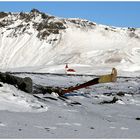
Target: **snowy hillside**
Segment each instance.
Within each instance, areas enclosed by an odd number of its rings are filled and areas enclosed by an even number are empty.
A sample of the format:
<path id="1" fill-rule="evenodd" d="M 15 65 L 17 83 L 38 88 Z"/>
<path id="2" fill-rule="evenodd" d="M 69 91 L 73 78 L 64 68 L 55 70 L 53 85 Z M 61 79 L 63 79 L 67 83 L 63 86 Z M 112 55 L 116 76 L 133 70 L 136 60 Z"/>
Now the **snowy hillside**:
<path id="1" fill-rule="evenodd" d="M 120 70 L 129 71 L 140 71 L 140 29 L 130 28 L 125 28 L 111 27 L 103 25 L 99 25 L 93 22 L 81 19 L 63 19 L 48 15 L 37 10 L 33 9 L 28 13 L 7 13 L 1 12 L 0 15 L 0 62 L 1 70 L 10 70 L 15 69 L 19 71 L 30 71 L 53 72 L 63 72 L 64 64 L 67 63 L 71 64 L 71 66 L 87 67 L 91 67 L 91 74 L 92 72 L 92 68 L 100 69 L 101 67 L 106 68 L 115 67 Z M 57 71 L 53 71 L 51 67 L 56 66 L 58 67 Z"/>

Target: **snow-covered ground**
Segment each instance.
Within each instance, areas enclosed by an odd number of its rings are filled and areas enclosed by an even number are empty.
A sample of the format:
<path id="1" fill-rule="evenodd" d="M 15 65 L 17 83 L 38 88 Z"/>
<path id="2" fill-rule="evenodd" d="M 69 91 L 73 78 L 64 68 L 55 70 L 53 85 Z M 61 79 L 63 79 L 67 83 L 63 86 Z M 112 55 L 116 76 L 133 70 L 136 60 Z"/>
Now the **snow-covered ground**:
<path id="1" fill-rule="evenodd" d="M 0 135 L 1 138 L 139 138 L 140 136 L 140 119 L 140 114 L 139 110 L 140 106 L 140 90 L 139 86 L 140 78 L 132 77 L 127 78 L 119 77 L 116 83 L 112 83 L 100 84 L 96 85 L 83 89 L 65 95 L 68 99 L 62 99 L 53 95 L 44 95 L 46 97 L 45 100 L 38 99 L 28 94 L 18 90 L 13 86 L 1 83 L 4 87 L 0 87 Z M 34 84 L 52 86 L 67 87 L 75 85 L 78 83 L 82 83 L 94 78 L 94 76 L 73 76 L 57 75 L 25 74 L 18 74 L 18 76 L 23 77 L 30 76 L 33 80 Z M 111 101 L 115 97 L 119 100 L 114 103 L 105 103 Z M 41 97 L 42 95 L 37 95 Z"/>

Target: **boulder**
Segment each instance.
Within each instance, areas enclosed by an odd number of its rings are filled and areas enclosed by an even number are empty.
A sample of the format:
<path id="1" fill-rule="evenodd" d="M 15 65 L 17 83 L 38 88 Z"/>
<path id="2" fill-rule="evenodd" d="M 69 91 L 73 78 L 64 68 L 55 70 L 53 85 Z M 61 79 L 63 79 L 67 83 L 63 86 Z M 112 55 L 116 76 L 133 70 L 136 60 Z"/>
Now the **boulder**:
<path id="1" fill-rule="evenodd" d="M 116 103 L 119 99 L 115 97 L 112 97 L 114 98 L 110 101 L 103 101 L 99 104 L 111 104 Z"/>
<path id="2" fill-rule="evenodd" d="M 29 77 L 27 77 L 23 78 L 12 75 L 8 73 L 1 73 L 0 71 L 0 80 L 1 82 L 13 85 L 19 89 L 28 93 L 31 93 L 32 92 L 32 88 L 33 84 L 32 83 L 32 79 Z"/>
<path id="3" fill-rule="evenodd" d="M 0 83 L 0 87 L 3 87 L 2 83 L 1 85 Z"/>

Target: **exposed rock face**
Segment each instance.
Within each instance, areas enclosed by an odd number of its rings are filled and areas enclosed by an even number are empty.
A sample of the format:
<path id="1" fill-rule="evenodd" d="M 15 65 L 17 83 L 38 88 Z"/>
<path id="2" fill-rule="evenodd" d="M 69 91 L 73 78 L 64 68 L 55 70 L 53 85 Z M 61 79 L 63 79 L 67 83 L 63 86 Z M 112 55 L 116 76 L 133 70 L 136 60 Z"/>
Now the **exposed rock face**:
<path id="1" fill-rule="evenodd" d="M 35 90 L 33 91 L 35 95 L 36 94 L 44 94 L 48 93 L 51 94 L 53 92 L 60 94 L 58 95 L 63 95 L 62 90 L 61 88 L 57 87 L 45 86 L 37 85 L 36 87 L 35 85 Z"/>
<path id="2" fill-rule="evenodd" d="M 115 97 L 112 97 L 114 98 L 110 101 L 103 101 L 99 104 L 111 104 L 116 103 L 119 99 Z"/>
<path id="3" fill-rule="evenodd" d="M 136 120 L 140 120 L 140 117 L 137 117 Z"/>
<path id="4" fill-rule="evenodd" d="M 6 73 L 0 73 L 0 80 L 1 82 L 13 85 L 19 89 L 26 92 L 31 93 L 32 91 L 32 79 L 28 77 L 23 78 L 11 75 L 12 74 Z"/>
<path id="5" fill-rule="evenodd" d="M 0 83 L 0 87 L 3 87 L 2 83 L 1 85 Z"/>
<path id="6" fill-rule="evenodd" d="M 52 22 L 48 23 L 49 22 L 46 21 L 42 22 L 36 25 L 37 30 L 39 31 L 38 36 L 40 38 L 44 39 L 51 34 L 59 34 L 59 31 L 62 30 L 66 29 L 66 28 L 62 22 L 54 22 L 56 23 Z"/>
<path id="7" fill-rule="evenodd" d="M 18 37 L 18 36 L 26 33 L 30 35 L 33 34 L 29 31 L 32 27 L 33 28 L 38 31 L 38 33 L 37 37 L 42 40 L 43 39 L 47 39 L 47 37 L 51 34 L 59 34 L 60 30 L 62 30 L 66 29 L 65 24 L 65 23 L 60 20 L 59 20 L 53 16 L 50 16 L 37 10 L 38 9 L 32 9 L 29 13 L 25 13 L 21 12 L 19 14 L 0 12 L 0 28 L 4 28 L 5 27 L 8 29 L 5 29 L 10 31 L 13 30 L 7 37 Z M 12 25 L 14 27 L 8 27 L 10 24 L 10 26 Z M 15 25 L 15 22 L 18 22 L 16 23 Z"/>
<path id="8" fill-rule="evenodd" d="M 4 18 L 4 17 L 8 16 L 8 14 L 4 12 L 0 12 L 0 18 Z"/>
<path id="9" fill-rule="evenodd" d="M 70 23 L 74 24 L 76 27 L 81 28 L 92 27 L 96 26 L 96 24 L 92 22 L 86 21 L 88 20 L 74 19 L 62 19 L 49 15 L 46 14 L 36 9 L 32 9 L 29 13 L 19 12 L 21 13 L 10 13 L 0 12 L 0 19 L 2 19 L 0 22 L 0 28 L 3 27 L 5 27 L 14 24 L 14 22 L 18 21 L 20 24 L 20 22 L 22 23 L 17 26 L 14 26 L 12 29 L 11 27 L 7 29 L 9 30 L 13 29 L 13 33 L 11 36 L 17 37 L 19 33 L 19 35 L 20 35 L 24 33 L 28 33 L 28 29 L 31 28 L 32 25 L 34 29 L 38 31 L 38 33 L 37 37 L 41 39 L 47 39 L 47 37 L 51 34 L 57 34 L 61 33 L 59 32 L 68 28 L 67 22 Z"/>

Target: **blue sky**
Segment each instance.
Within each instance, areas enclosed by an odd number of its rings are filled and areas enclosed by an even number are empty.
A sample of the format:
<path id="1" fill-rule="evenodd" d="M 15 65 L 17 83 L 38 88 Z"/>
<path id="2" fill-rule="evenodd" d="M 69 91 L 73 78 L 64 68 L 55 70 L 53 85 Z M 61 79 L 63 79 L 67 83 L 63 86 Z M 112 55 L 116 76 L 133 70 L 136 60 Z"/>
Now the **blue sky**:
<path id="1" fill-rule="evenodd" d="M 0 5 L 0 11 L 13 12 L 27 12 L 34 8 L 35 8 L 43 12 L 48 13 L 55 16 L 67 18 L 81 18 L 96 22 L 97 23 L 121 27 L 140 27 L 140 1 L 134 2 L 116 2 L 114 1 L 110 2 L 106 2 L 88 1 L 90 2 L 84 1 L 80 2 L 80 1 L 75 2 L 77 1 L 72 2 L 64 1 L 59 2 L 59 1 L 54 2 L 48 1 L 38 2 L 40 1 L 34 2 L 36 1 L 28 2 L 20 2 L 22 1 L 16 2 L 18 1 L 10 2 L 2 2 L 1 0 Z"/>

